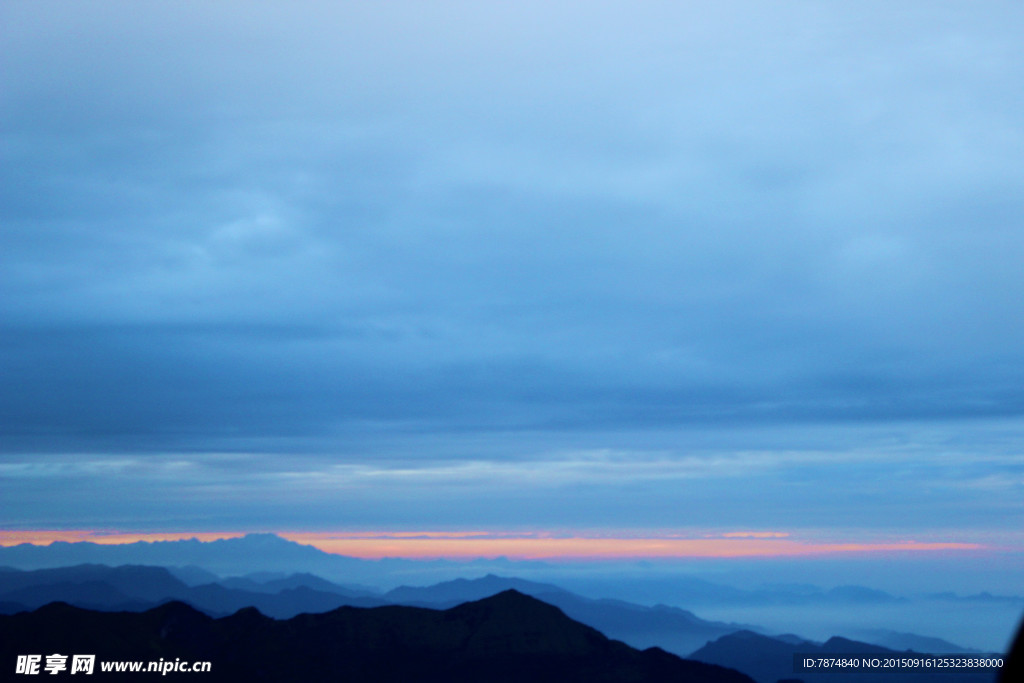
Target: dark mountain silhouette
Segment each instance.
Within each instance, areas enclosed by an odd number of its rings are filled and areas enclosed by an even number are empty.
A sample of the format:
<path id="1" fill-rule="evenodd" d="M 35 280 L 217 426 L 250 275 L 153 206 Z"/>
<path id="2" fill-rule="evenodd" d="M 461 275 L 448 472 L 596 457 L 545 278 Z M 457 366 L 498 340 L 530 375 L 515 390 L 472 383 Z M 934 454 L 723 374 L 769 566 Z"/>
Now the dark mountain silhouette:
<path id="1" fill-rule="evenodd" d="M 709 641 L 731 632 L 742 629 L 743 625 L 706 621 L 686 610 L 664 606 L 648 607 L 616 600 L 585 598 L 550 584 L 533 582 L 521 579 L 489 575 L 479 579 L 459 579 L 425 587 L 400 587 L 386 593 L 383 597 L 395 603 L 438 607 L 447 607 L 471 600 L 476 600 L 506 590 L 513 589 L 558 607 L 571 618 L 595 628 L 610 637 L 640 648 L 657 646 L 680 655 L 685 655 Z"/>
<path id="2" fill-rule="evenodd" d="M 548 681 L 660 681 L 704 683 L 750 683 L 749 677 L 723 667 L 682 659 L 658 649 L 637 651 L 565 616 L 560 610 L 514 590 L 443 611 L 400 606 L 365 609 L 346 607 L 322 614 L 306 614 L 279 622 L 249 608 L 217 620 L 176 601 L 142 613 L 103 613 L 55 603 L 29 613 L 0 617 L 0 658 L 7 662 L 24 653 L 95 653 L 98 661 L 113 660 L 166 661 L 212 661 L 212 671 L 201 678 L 208 681 L 308 681 L 313 680 L 441 682 L 479 681 L 544 683 Z"/>
<path id="3" fill-rule="evenodd" d="M 729 662 L 729 666 L 749 675 L 759 683 L 773 683 L 785 679 L 800 680 L 806 683 L 832 683 L 840 679 L 845 682 L 872 681 L 876 683 L 908 683 L 915 680 L 919 683 L 929 678 L 919 673 L 891 674 L 876 670 L 867 673 L 831 672 L 821 674 L 811 673 L 794 674 L 794 655 L 865 655 L 881 657 L 906 656 L 906 651 L 897 651 L 875 645 L 839 637 L 834 637 L 821 644 L 794 638 L 775 638 L 747 631 L 740 631 L 722 637 L 691 653 L 690 658 L 709 663 Z M 950 683 L 992 683 L 992 673 L 943 673 L 940 680 Z"/>
<path id="4" fill-rule="evenodd" d="M 189 587 L 163 568 L 132 566 L 110 568 L 97 565 L 71 567 L 0 574 L 0 600 L 12 603 L 6 614 L 59 601 L 86 608 L 107 611 L 141 611 L 172 600 L 180 600 L 211 616 L 224 616 L 250 606 L 274 618 L 288 618 L 303 613 L 325 612 L 343 606 L 370 607 L 393 603 L 436 608 L 445 608 L 514 589 L 559 607 L 572 618 L 638 648 L 657 646 L 683 656 L 701 645 L 743 626 L 702 620 L 686 610 L 662 606 L 652 608 L 613 600 L 590 600 L 552 585 L 490 575 L 480 579 L 451 581 L 427 587 L 402 587 L 378 597 L 345 589 L 313 575 L 297 574 L 260 583 L 247 578 L 229 579 L 211 584 Z"/>
<path id="5" fill-rule="evenodd" d="M 735 662 L 731 665 L 749 675 L 759 683 L 769 683 L 792 674 L 792 654 L 817 650 L 813 643 L 791 639 L 782 640 L 745 630 L 718 638 L 690 654 L 690 658 L 710 663 L 718 663 L 727 659 Z"/>
<path id="6" fill-rule="evenodd" d="M 559 607 L 569 616 L 635 648 L 657 646 L 684 657 L 711 640 L 750 626 L 702 620 L 687 610 L 664 606 L 648 607 L 615 600 L 585 598 L 550 584 L 492 575 L 477 579 L 461 579 L 423 587 L 401 587 L 380 596 L 338 585 L 311 574 L 267 574 L 236 578 L 197 586 L 184 583 L 166 568 L 137 566 L 109 567 L 93 564 L 31 571 L 0 570 L 0 613 L 12 614 L 57 601 L 100 611 L 141 611 L 172 600 L 183 601 L 213 617 L 227 616 L 245 607 L 255 607 L 268 616 L 284 619 L 303 613 L 325 612 L 343 606 L 371 607 L 394 603 L 435 608 L 444 608 L 489 596 L 511 588 Z M 964 650 L 954 645 L 909 634 L 891 634 L 863 640 L 901 649 L 952 653 Z"/>

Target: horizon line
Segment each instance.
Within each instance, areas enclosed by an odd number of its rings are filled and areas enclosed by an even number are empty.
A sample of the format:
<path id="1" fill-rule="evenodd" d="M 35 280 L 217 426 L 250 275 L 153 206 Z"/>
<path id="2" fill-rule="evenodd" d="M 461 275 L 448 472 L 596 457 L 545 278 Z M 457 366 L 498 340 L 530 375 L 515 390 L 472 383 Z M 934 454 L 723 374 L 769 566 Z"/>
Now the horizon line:
<path id="1" fill-rule="evenodd" d="M 169 542 L 195 540 L 207 543 L 220 540 L 238 539 L 250 534 L 268 533 L 289 541 L 316 548 L 328 554 L 369 560 L 392 559 L 428 560 L 435 559 L 488 559 L 584 561 L 588 560 L 669 559 L 704 558 L 711 559 L 793 557 L 903 553 L 992 551 L 998 548 L 982 543 L 950 541 L 922 541 L 912 538 L 878 541 L 849 540 L 825 541 L 802 538 L 785 531 L 736 531 L 699 534 L 663 533 L 659 534 L 613 535 L 570 533 L 492 531 L 375 531 L 329 532 L 286 531 L 266 532 L 134 532 L 90 529 L 60 530 L 0 530 L 0 548 L 25 544 L 47 546 L 55 542 L 76 543 L 86 542 L 102 545 L 125 545 L 138 542 Z"/>

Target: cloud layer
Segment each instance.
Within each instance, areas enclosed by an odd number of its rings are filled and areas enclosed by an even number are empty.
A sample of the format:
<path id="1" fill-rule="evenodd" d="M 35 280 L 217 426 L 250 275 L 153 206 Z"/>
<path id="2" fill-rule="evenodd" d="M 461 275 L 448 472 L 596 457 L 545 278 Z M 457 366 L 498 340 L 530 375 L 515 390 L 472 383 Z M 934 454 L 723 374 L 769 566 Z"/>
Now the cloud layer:
<path id="1" fill-rule="evenodd" d="M 40 522 L 51 478 L 95 484 L 102 471 L 145 492 L 172 478 L 175 497 L 137 502 L 154 519 L 189 516 L 174 505 L 192 498 L 233 519 L 259 513 L 239 500 L 257 490 L 341 497 L 303 522 L 337 519 L 409 524 L 419 509 L 453 523 L 492 499 L 492 519 L 660 525 L 679 489 L 707 516 L 749 526 L 752 510 L 732 503 L 729 490 L 767 496 L 783 522 L 798 513 L 760 488 L 768 471 L 822 488 L 801 501 L 821 519 L 849 518 L 864 503 L 924 519 L 928 510 L 1001 491 L 972 524 L 992 522 L 1022 487 L 1020 452 L 1006 445 L 1024 408 L 1024 231 L 1024 120 L 1023 10 L 1015 3 L 716 3 L 714 7 L 675 3 L 396 3 L 370 8 L 346 3 L 7 3 L 3 8 L 0 200 L 0 427 L 5 473 L 44 497 L 19 496 L 12 522 Z M 726 440 L 693 452 L 691 435 L 712 424 L 726 432 L 826 424 L 889 425 L 915 457 L 905 470 L 863 452 L 848 468 L 832 454 L 879 443 L 839 431 L 823 453 L 776 441 L 751 457 Z M 1010 419 L 1006 428 L 968 429 L 982 441 L 957 445 L 951 457 L 919 449 L 925 423 Z M 134 519 L 128 490 L 96 507 L 95 520 Z M 691 477 L 719 477 L 725 462 L 747 477 L 741 486 L 684 487 Z M 822 484 L 840 477 L 864 489 L 855 501 Z M 585 494 L 571 511 L 557 492 L 570 483 Z M 523 513 L 514 491 L 527 491 L 534 513 Z M 579 450 L 613 455 L 540 457 Z M 68 502 L 68 520 L 90 515 Z M 650 509 L 626 509 L 636 493 Z M 923 477 L 897 488 L 892 476 Z M 381 499 L 403 513 L 379 513 Z"/>

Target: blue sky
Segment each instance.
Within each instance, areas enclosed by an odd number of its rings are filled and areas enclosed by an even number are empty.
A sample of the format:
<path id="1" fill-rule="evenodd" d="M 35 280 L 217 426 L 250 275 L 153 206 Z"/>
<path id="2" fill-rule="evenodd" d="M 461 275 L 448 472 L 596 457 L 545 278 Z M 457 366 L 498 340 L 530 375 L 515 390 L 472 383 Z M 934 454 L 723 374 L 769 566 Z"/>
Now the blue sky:
<path id="1" fill-rule="evenodd" d="M 1023 546 L 1024 510 L 1024 262 L 1024 8 L 1015 2 L 426 3 L 42 2 L 0 5 L 0 136 L 0 474 L 5 490 L 3 527 L 162 530 L 338 529 L 793 530 L 835 538 L 913 538 Z"/>

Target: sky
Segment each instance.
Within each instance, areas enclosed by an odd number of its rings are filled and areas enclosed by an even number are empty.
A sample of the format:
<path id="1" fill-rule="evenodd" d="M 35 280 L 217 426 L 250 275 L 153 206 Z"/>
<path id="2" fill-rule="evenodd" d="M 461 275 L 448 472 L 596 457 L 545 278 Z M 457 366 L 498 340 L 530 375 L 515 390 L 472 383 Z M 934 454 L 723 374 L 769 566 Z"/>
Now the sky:
<path id="1" fill-rule="evenodd" d="M 268 531 L 300 533 L 436 532 L 602 539 L 702 539 L 819 545 L 961 544 L 965 551 L 1024 552 L 1024 75 L 1024 8 L 1018 2 L 515 2 L 10 2 L 0 4 L 0 482 L 5 493 L 0 529 L 11 537 L 49 539 L 55 531 L 139 534 Z"/>

